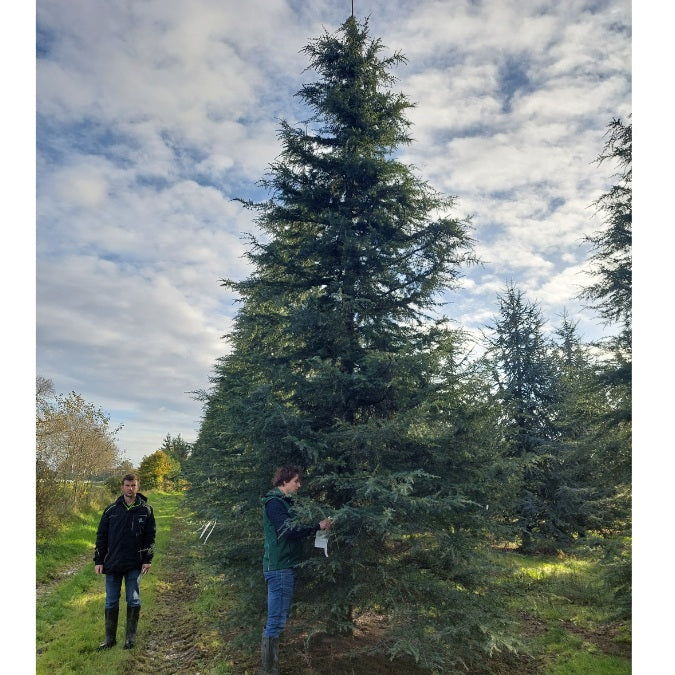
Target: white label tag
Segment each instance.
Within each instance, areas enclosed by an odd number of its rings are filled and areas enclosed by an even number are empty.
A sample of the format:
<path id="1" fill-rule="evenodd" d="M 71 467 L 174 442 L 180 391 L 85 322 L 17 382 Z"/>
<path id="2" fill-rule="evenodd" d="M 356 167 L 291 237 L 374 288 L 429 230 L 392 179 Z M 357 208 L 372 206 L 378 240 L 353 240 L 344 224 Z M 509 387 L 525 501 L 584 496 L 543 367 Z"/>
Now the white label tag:
<path id="1" fill-rule="evenodd" d="M 316 533 L 314 545 L 317 548 L 323 549 L 326 557 L 328 557 L 328 549 L 327 551 L 328 543 L 328 536 L 326 532 L 319 529 Z"/>

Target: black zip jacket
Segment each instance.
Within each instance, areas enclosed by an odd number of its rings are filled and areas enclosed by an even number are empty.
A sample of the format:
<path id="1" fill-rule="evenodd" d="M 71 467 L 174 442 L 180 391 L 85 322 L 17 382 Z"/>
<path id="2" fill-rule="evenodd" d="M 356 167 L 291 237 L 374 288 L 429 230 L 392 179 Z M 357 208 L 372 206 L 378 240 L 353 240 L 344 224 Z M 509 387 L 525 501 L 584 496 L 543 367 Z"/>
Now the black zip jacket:
<path id="1" fill-rule="evenodd" d="M 151 562 L 154 552 L 156 528 L 154 513 L 145 496 L 137 492 L 135 504 L 128 508 L 122 495 L 104 510 L 98 527 L 94 557 L 94 565 L 103 565 L 103 573 L 123 574 L 133 569 L 140 569 L 142 564 Z"/>

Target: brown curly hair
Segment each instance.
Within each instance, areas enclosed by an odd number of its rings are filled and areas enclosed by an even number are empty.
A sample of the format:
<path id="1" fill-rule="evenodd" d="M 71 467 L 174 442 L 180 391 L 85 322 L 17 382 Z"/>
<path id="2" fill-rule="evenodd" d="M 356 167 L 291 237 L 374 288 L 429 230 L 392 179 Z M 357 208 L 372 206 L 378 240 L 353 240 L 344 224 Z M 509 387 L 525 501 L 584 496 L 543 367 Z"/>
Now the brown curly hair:
<path id="1" fill-rule="evenodd" d="M 302 480 L 302 469 L 296 465 L 286 465 L 278 468 L 275 473 L 273 479 L 273 485 L 277 487 L 291 480 L 297 475 Z"/>

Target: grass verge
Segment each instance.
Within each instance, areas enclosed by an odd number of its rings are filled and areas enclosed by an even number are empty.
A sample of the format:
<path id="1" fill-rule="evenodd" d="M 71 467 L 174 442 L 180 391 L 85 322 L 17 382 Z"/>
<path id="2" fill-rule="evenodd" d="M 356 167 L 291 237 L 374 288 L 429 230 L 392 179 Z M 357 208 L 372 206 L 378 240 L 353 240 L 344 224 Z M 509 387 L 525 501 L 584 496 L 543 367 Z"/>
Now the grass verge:
<path id="1" fill-rule="evenodd" d="M 80 560 L 80 566 L 65 577 L 58 578 L 43 594 L 39 583 L 36 606 L 36 674 L 95 673 L 99 675 L 111 675 L 128 671 L 127 663 L 133 658 L 133 650 L 123 650 L 119 647 L 99 653 L 96 649 L 104 635 L 103 611 L 105 598 L 105 579 L 95 576 L 93 566 L 93 552 L 96 528 L 101 513 L 84 515 L 73 523 L 73 527 L 57 533 L 51 542 L 42 549 L 41 579 L 48 578 L 62 565 L 65 550 L 77 551 L 89 549 L 85 560 Z M 141 592 L 143 605 L 139 625 L 139 639 L 144 633 L 143 619 L 152 615 L 166 562 L 163 558 L 169 543 L 170 528 L 183 495 L 153 493 L 148 495 L 150 504 L 154 507 L 157 524 L 156 553 L 151 572 L 142 579 Z M 118 641 L 124 630 L 125 604 L 122 599 L 118 632 Z"/>
<path id="2" fill-rule="evenodd" d="M 90 499 L 89 506 L 69 516 L 63 526 L 56 530 L 51 530 L 47 533 L 38 534 L 36 538 L 36 584 L 41 586 L 64 575 L 68 575 L 73 568 L 78 568 L 86 557 L 93 561 L 93 551 L 98 523 L 104 507 L 114 499 L 107 490 L 99 489 Z"/>

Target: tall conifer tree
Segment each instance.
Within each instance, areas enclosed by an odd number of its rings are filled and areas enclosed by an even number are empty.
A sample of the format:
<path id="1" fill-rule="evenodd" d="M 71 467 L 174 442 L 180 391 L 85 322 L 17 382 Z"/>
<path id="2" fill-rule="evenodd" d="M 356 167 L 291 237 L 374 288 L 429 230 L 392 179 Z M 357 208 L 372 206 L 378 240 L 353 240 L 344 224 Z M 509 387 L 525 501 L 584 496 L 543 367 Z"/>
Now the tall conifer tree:
<path id="1" fill-rule="evenodd" d="M 617 326 L 620 330 L 618 335 L 605 342 L 611 351 L 611 357 L 604 362 L 599 383 L 611 409 L 604 417 L 605 424 L 598 440 L 606 469 L 603 473 L 606 484 L 617 487 L 619 492 L 630 494 L 631 472 L 632 391 L 632 124 L 615 118 L 608 126 L 608 138 L 597 160 L 599 164 L 611 160 L 620 170 L 616 183 L 596 201 L 595 205 L 605 221 L 605 227 L 586 239 L 593 245 L 593 253 L 590 257 L 591 273 L 596 281 L 585 289 L 581 297 L 592 301 L 592 306 L 608 324 Z"/>
<path id="2" fill-rule="evenodd" d="M 455 336 L 436 312 L 441 292 L 453 288 L 463 265 L 473 261 L 467 222 L 448 215 L 454 202 L 437 193 L 395 157 L 397 149 L 410 142 L 405 114 L 412 104 L 389 88 L 396 81 L 390 71 L 405 60 L 402 55 L 382 56 L 382 41 L 369 39 L 367 20 L 360 24 L 351 16 L 335 34 L 325 33 L 304 48 L 318 79 L 303 86 L 299 94 L 313 115 L 298 127 L 283 121 L 278 135 L 283 149 L 263 183 L 272 197 L 264 203 L 245 203 L 256 213 L 261 235 L 250 239 L 251 276 L 242 282 L 224 281 L 242 298 L 227 356 L 218 360 L 212 391 L 206 394 L 203 424 L 189 466 L 196 504 L 206 503 L 202 515 L 212 522 L 225 519 L 224 527 L 215 527 L 209 541 L 228 580 L 251 590 L 239 625 L 258 626 L 263 621 L 261 503 L 275 466 L 296 462 L 307 469 L 299 504 L 304 517 L 334 516 L 328 557 L 308 556 L 290 630 L 349 632 L 362 615 L 374 609 L 386 616 L 390 628 L 379 645 L 392 655 L 407 654 L 444 673 L 501 643 L 495 604 L 483 598 L 485 577 L 477 550 L 484 525 L 466 474 L 456 470 L 452 484 L 444 478 L 452 472 L 452 418 L 439 419 L 436 403 L 443 394 L 442 377 Z M 477 481 L 475 461 L 470 481 Z"/>
<path id="3" fill-rule="evenodd" d="M 608 126 L 608 136 L 603 151 L 597 158 L 598 165 L 612 160 L 621 171 L 615 184 L 593 204 L 606 223 L 603 229 L 586 238 L 594 250 L 590 256 L 591 274 L 595 281 L 582 292 L 581 297 L 590 300 L 593 306 L 608 324 L 618 324 L 623 328 L 619 344 L 624 350 L 630 350 L 632 317 L 632 124 L 615 118 Z"/>
<path id="4" fill-rule="evenodd" d="M 606 511 L 614 516 L 614 521 L 622 523 L 624 533 L 628 535 L 631 531 L 632 429 L 632 123 L 616 118 L 608 126 L 608 135 L 603 150 L 597 159 L 599 165 L 610 160 L 619 170 L 615 184 L 594 203 L 606 226 L 587 238 L 593 249 L 589 261 L 594 282 L 585 289 L 581 297 L 589 300 L 606 323 L 620 328 L 618 335 L 602 342 L 611 351 L 599 371 L 598 386 L 600 394 L 606 402 L 606 410 L 598 419 L 599 424 L 591 443 L 593 457 L 599 469 L 596 475 L 596 485 L 613 496 L 607 500 Z M 631 557 L 628 549 L 622 552 L 619 564 L 613 563 L 611 582 L 626 614 L 631 612 Z"/>

